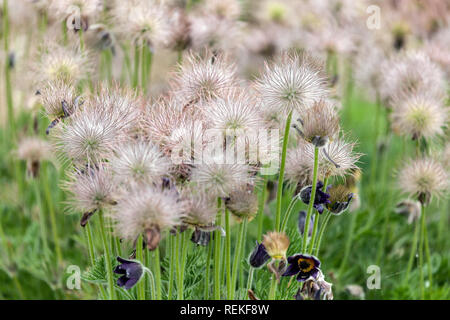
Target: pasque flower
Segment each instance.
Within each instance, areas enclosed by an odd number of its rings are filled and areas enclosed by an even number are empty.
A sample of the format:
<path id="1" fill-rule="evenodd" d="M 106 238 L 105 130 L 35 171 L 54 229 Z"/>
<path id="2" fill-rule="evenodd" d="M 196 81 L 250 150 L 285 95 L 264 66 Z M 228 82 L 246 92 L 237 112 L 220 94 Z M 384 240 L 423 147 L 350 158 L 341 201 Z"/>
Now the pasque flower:
<path id="1" fill-rule="evenodd" d="M 144 274 L 144 268 L 140 262 L 136 260 L 127 260 L 117 256 L 117 260 L 120 264 L 115 267 L 114 273 L 122 275 L 118 278 L 117 283 L 118 286 L 128 290 L 135 286 Z"/>
<path id="2" fill-rule="evenodd" d="M 302 282 L 307 280 L 312 277 L 316 279 L 320 271 L 319 266 L 320 268 L 320 261 L 315 257 L 311 255 L 301 254 L 297 254 L 287 258 L 289 264 L 286 270 L 281 276 L 292 276 L 297 275 L 297 281 Z"/>
<path id="3" fill-rule="evenodd" d="M 327 190 L 329 194 L 328 202 L 326 205 L 327 209 L 331 212 L 338 215 L 344 212 L 348 208 L 351 201 L 354 195 L 346 186 L 342 185 L 337 185 L 335 186 L 330 186 Z"/>
<path id="4" fill-rule="evenodd" d="M 256 242 L 256 246 L 249 258 L 249 264 L 254 268 L 259 268 L 263 266 L 270 258 L 270 255 L 268 254 L 266 249 L 263 243 L 260 243 Z"/>
<path id="5" fill-rule="evenodd" d="M 323 205 L 329 203 L 329 199 L 330 195 L 323 191 L 321 190 L 324 186 L 323 182 L 319 181 L 317 183 L 316 189 L 316 193 L 313 206 L 319 213 L 322 213 L 324 209 Z M 302 189 L 299 194 L 300 199 L 306 204 L 309 204 L 311 196 L 312 186 L 307 186 Z"/>

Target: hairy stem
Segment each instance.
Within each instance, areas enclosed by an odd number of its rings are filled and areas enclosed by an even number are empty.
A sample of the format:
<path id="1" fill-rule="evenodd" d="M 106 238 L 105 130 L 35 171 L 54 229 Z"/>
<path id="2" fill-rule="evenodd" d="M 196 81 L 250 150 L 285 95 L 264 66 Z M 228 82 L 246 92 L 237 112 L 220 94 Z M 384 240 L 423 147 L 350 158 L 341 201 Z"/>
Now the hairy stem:
<path id="1" fill-rule="evenodd" d="M 278 180 L 277 192 L 276 207 L 275 226 L 275 230 L 280 231 L 281 207 L 283 188 L 284 175 L 288 141 L 293 111 L 291 110 L 288 115 L 285 126 L 285 130 L 283 138 L 282 152 L 281 159 L 279 175 Z"/>
<path id="2" fill-rule="evenodd" d="M 316 189 L 317 185 L 318 167 L 319 148 L 315 147 L 314 150 L 314 158 L 313 177 L 311 194 L 308 209 L 306 218 L 304 234 L 303 235 L 302 248 L 302 252 L 306 252 L 308 236 L 311 217 L 313 209 L 313 205 L 315 201 Z"/>

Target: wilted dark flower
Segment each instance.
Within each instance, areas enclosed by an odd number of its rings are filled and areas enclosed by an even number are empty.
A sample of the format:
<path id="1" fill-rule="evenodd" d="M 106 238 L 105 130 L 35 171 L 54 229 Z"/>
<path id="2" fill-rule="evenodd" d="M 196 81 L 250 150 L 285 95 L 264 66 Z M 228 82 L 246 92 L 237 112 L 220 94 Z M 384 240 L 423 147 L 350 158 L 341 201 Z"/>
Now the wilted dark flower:
<path id="1" fill-rule="evenodd" d="M 324 184 L 320 181 L 317 182 L 315 198 L 313 206 L 319 213 L 322 213 L 324 209 L 322 205 L 330 203 L 329 199 L 330 195 L 325 192 L 321 190 L 323 188 Z M 305 204 L 309 204 L 311 196 L 312 186 L 307 186 L 302 189 L 299 194 L 300 198 Z"/>
<path id="2" fill-rule="evenodd" d="M 317 278 L 310 278 L 304 282 L 302 286 L 298 290 L 294 298 L 297 300 L 332 300 L 333 296 L 332 289 L 331 290 L 332 284 L 325 281 L 324 278 L 323 273 L 319 270 Z"/>
<path id="3" fill-rule="evenodd" d="M 298 223 L 298 229 L 300 234 L 303 235 L 304 233 L 306 221 L 306 217 L 307 215 L 306 211 L 303 211 L 303 210 L 299 212 Z M 311 215 L 310 221 L 310 225 L 313 225 L 314 223 L 314 215 Z M 308 237 L 311 237 L 312 235 L 312 228 L 309 228 Z"/>
<path id="4" fill-rule="evenodd" d="M 267 252 L 265 247 L 263 243 L 259 244 L 256 240 L 256 246 L 249 258 L 249 264 L 254 268 L 259 268 L 263 266 L 270 258 L 270 256 Z"/>
<path id="5" fill-rule="evenodd" d="M 302 254 L 298 254 L 287 258 L 289 265 L 286 270 L 281 276 L 292 276 L 297 275 L 297 281 L 303 282 L 307 280 L 312 277 L 313 278 L 317 278 L 320 270 L 320 261 L 315 257 L 311 255 Z"/>
<path id="6" fill-rule="evenodd" d="M 326 206 L 329 211 L 333 213 L 338 215 L 345 211 L 348 207 L 354 195 L 355 194 L 351 193 L 347 187 L 343 185 L 339 185 L 335 186 L 331 186 L 328 188 L 329 196 L 329 201 Z"/>
<path id="7" fill-rule="evenodd" d="M 141 263 L 137 261 L 133 260 L 127 260 L 117 256 L 117 260 L 121 263 L 114 268 L 114 273 L 123 275 L 117 280 L 117 285 L 124 288 L 128 290 L 130 289 L 140 280 L 144 273 L 144 269 Z"/>
<path id="8" fill-rule="evenodd" d="M 198 245 L 206 246 L 209 244 L 211 237 L 211 232 L 202 230 L 198 228 L 195 228 L 194 232 L 192 233 L 191 240 L 194 243 Z"/>

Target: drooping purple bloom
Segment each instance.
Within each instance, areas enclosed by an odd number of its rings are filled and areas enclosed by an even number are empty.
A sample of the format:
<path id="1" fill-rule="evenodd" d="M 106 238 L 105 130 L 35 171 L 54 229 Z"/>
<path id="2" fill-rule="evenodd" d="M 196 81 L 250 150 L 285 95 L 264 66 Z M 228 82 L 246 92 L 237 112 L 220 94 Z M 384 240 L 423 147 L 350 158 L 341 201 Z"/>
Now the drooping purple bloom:
<path id="1" fill-rule="evenodd" d="M 117 280 L 117 285 L 124 288 L 128 290 L 132 288 L 141 278 L 144 272 L 143 267 L 139 262 L 131 260 L 127 260 L 117 256 L 117 260 L 121 263 L 114 268 L 114 273 L 123 275 Z"/>
<path id="2" fill-rule="evenodd" d="M 270 259 L 270 255 L 267 252 L 265 247 L 263 243 L 259 244 L 256 240 L 256 246 L 252 253 L 251 254 L 249 260 L 249 264 L 254 268 L 258 268 L 262 266 Z"/>
<path id="3" fill-rule="evenodd" d="M 316 187 L 316 192 L 313 206 L 320 214 L 322 213 L 324 209 L 323 205 L 329 203 L 329 198 L 331 196 L 327 193 L 321 190 L 324 186 L 323 182 L 319 181 L 318 180 Z M 312 186 L 307 186 L 301 190 L 299 195 L 301 200 L 306 204 L 309 204 L 311 196 Z"/>
<path id="4" fill-rule="evenodd" d="M 298 229 L 300 234 L 303 235 L 304 233 L 306 222 L 307 212 L 302 210 L 302 211 L 299 212 L 298 223 Z M 311 215 L 310 222 L 310 226 L 314 224 L 314 215 Z M 309 228 L 308 237 L 311 237 L 312 235 L 313 228 Z"/>
<path id="5" fill-rule="evenodd" d="M 315 279 L 318 275 L 320 270 L 320 261 L 315 257 L 311 255 L 302 254 L 298 254 L 287 258 L 289 264 L 286 270 L 281 276 L 292 276 L 297 275 L 297 281 L 303 282 L 307 280 L 311 277 Z"/>
<path id="6" fill-rule="evenodd" d="M 349 193 L 347 197 L 346 201 L 338 201 L 338 200 L 331 202 L 331 201 L 326 205 L 328 210 L 333 213 L 338 215 L 345 211 L 348 208 L 351 201 L 354 195 L 353 193 Z"/>

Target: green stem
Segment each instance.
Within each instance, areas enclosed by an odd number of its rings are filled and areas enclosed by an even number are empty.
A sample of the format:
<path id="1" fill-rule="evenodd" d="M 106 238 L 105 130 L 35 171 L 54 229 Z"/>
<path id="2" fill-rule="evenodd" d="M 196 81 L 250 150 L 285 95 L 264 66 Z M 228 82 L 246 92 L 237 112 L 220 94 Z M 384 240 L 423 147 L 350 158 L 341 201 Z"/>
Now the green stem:
<path id="1" fill-rule="evenodd" d="M 317 244 L 316 241 L 318 230 L 320 215 L 317 211 L 315 214 L 315 216 L 313 230 L 311 238 L 311 241 L 309 250 L 309 254 L 313 254 L 312 253 L 314 249 Z M 324 183 L 323 190 L 326 192 L 328 185 L 328 178 L 327 176 L 324 180 Z"/>
<path id="2" fill-rule="evenodd" d="M 220 275 L 221 267 L 220 261 L 221 255 L 221 232 L 218 228 L 214 233 L 214 290 L 214 296 L 215 300 L 220 300 L 221 296 L 220 289 L 221 291 L 221 279 Z M 221 217 L 222 205 L 221 200 L 222 199 L 218 198 L 218 210 L 216 218 L 216 223 L 217 227 L 221 227 Z"/>
<path id="3" fill-rule="evenodd" d="M 104 250 L 105 258 L 105 267 L 107 271 L 108 288 L 109 294 L 109 298 L 112 300 L 116 299 L 116 294 L 114 286 L 114 280 L 112 267 L 111 254 L 110 246 L 107 238 L 105 229 L 104 214 L 102 209 L 98 210 L 99 223 L 100 231 Z M 142 247 L 142 241 L 140 241 L 141 245 Z"/>
<path id="4" fill-rule="evenodd" d="M 86 237 L 88 252 L 90 262 L 93 267 L 95 264 L 95 252 L 93 240 L 92 236 L 92 232 L 90 224 L 90 222 L 88 222 L 84 228 Z"/>
<path id="5" fill-rule="evenodd" d="M 140 234 L 136 242 L 136 260 L 140 261 L 144 266 L 145 264 L 143 249 L 143 239 L 142 234 Z M 143 281 L 140 281 L 137 285 L 137 299 L 140 300 L 145 300 L 145 285 Z"/>
<path id="6" fill-rule="evenodd" d="M 46 258 L 49 252 L 47 238 L 46 220 L 45 217 L 44 213 L 45 209 L 43 208 L 39 182 L 38 178 L 36 177 L 37 178 L 33 179 L 33 183 L 35 191 L 36 200 L 38 205 L 39 215 L 39 220 L 41 237 L 44 249 L 44 256 L 46 256 Z"/>
<path id="7" fill-rule="evenodd" d="M 232 280 L 232 287 L 231 291 L 232 293 L 229 299 L 233 300 L 234 299 L 236 284 L 237 276 L 239 272 L 239 267 L 241 263 L 242 259 L 242 254 L 244 242 L 246 227 L 247 227 L 248 219 L 246 218 L 245 217 L 239 227 L 239 231 L 238 236 L 236 243 L 234 259 L 233 263 Z"/>
<path id="8" fill-rule="evenodd" d="M 356 223 L 357 214 L 354 212 L 351 217 L 351 221 L 348 229 L 347 236 L 348 234 L 347 240 L 345 244 L 344 254 L 342 260 L 339 271 L 339 274 L 342 274 L 344 270 L 352 247 L 351 246 L 354 234 L 354 230 Z"/>
<path id="9" fill-rule="evenodd" d="M 284 177 L 287 148 L 289 135 L 293 111 L 291 110 L 288 115 L 285 126 L 285 130 L 283 138 L 282 153 L 280 166 L 280 170 L 278 179 L 277 194 L 276 210 L 275 225 L 275 230 L 279 231 L 280 229 L 281 209 Z"/>
<path id="10" fill-rule="evenodd" d="M 248 299 L 248 295 L 247 295 L 249 290 L 251 290 L 253 281 L 254 270 L 255 270 L 254 268 L 250 266 L 249 271 L 247 283 L 247 289 L 245 295 L 246 295 L 246 299 Z"/>
<path id="11" fill-rule="evenodd" d="M 420 220 L 415 221 L 415 229 L 412 244 L 411 250 L 409 258 L 405 277 L 403 283 L 405 286 L 409 280 L 410 276 L 410 272 L 411 272 L 415 256 L 416 256 L 417 252 L 417 248 L 419 235 L 420 229 Z"/>
<path id="12" fill-rule="evenodd" d="M 208 248 L 206 262 L 205 280 L 204 293 L 204 299 L 207 300 L 209 299 L 210 285 L 210 269 L 211 259 L 213 248 L 213 246 L 211 240 L 208 244 Z"/>
<path id="13" fill-rule="evenodd" d="M 160 256 L 160 251 L 158 246 L 154 251 L 154 271 L 155 275 L 156 291 L 156 298 L 157 300 L 161 300 L 162 299 L 161 282 L 161 275 Z"/>
<path id="14" fill-rule="evenodd" d="M 176 265 L 175 256 L 175 246 L 174 242 L 176 238 L 173 236 L 169 234 L 168 238 L 169 242 L 170 262 L 169 278 L 168 289 L 168 300 L 171 300 L 173 295 L 173 286 L 175 270 L 175 263 Z"/>
<path id="15" fill-rule="evenodd" d="M 226 277 L 227 295 L 227 299 L 230 300 L 232 299 L 232 292 L 231 271 L 231 242 L 230 219 L 230 214 L 229 210 L 225 207 L 225 231 L 226 235 L 225 242 L 225 261 Z M 235 275 L 233 271 L 233 279 Z M 236 252 L 235 254 L 235 258 L 237 256 Z M 233 264 L 233 270 L 235 266 Z"/>
<path id="16" fill-rule="evenodd" d="M 419 255 L 420 277 L 420 281 L 421 299 L 424 300 L 425 298 L 425 294 L 424 273 L 424 256 L 424 246 L 426 222 L 425 213 L 425 209 L 423 204 L 421 204 L 421 227 L 419 245 Z"/>
<path id="17" fill-rule="evenodd" d="M 133 88 L 137 88 L 139 80 L 139 74 L 140 56 L 140 51 L 138 46 L 135 46 L 134 51 L 134 69 L 132 81 L 132 86 Z"/>
<path id="18" fill-rule="evenodd" d="M 271 282 L 271 286 L 270 288 L 268 300 L 275 300 L 276 296 L 277 286 L 278 283 L 277 282 L 276 275 L 274 274 L 272 274 Z M 278 268 L 278 266 L 275 267 Z"/>
<path id="19" fill-rule="evenodd" d="M 425 250 L 427 262 L 427 268 L 429 280 L 429 284 L 430 290 L 433 282 L 432 271 L 431 256 L 430 251 L 428 238 L 427 231 L 427 225 L 425 224 L 424 236 L 425 240 Z M 425 211 L 425 209 L 422 210 Z"/>
<path id="20" fill-rule="evenodd" d="M 179 285 L 178 296 L 178 300 L 183 300 L 184 298 L 184 279 L 187 256 L 187 251 L 189 243 L 190 229 L 186 230 L 180 234 L 181 246 L 181 252 L 180 273 Z"/>
<path id="21" fill-rule="evenodd" d="M 286 214 L 284 215 L 280 230 L 283 232 L 284 232 L 287 226 L 287 224 L 294 208 L 295 208 L 295 206 L 299 200 L 299 198 L 297 195 L 292 198 L 290 203 L 289 204 L 287 209 L 286 210 Z"/>
<path id="22" fill-rule="evenodd" d="M 314 158 L 313 177 L 311 194 L 307 213 L 304 232 L 303 236 L 302 247 L 302 252 L 306 252 L 309 229 L 310 222 L 313 209 L 313 205 L 315 201 L 316 190 L 317 184 L 318 168 L 319 148 L 315 147 L 314 150 Z"/>
<path id="23" fill-rule="evenodd" d="M 328 223 L 331 217 L 331 213 L 327 211 L 323 222 L 320 228 L 316 247 L 315 256 L 319 256 L 320 248 L 323 236 Z"/>
<path id="24" fill-rule="evenodd" d="M 53 239 L 57 258 L 58 264 L 62 266 L 62 255 L 60 246 L 59 241 L 57 225 L 55 212 L 53 204 L 53 201 L 50 190 L 50 183 L 48 173 L 48 164 L 45 164 L 43 169 L 41 173 L 41 177 L 44 185 L 44 191 L 48 209 L 49 210 L 51 226 Z"/>
<path id="25" fill-rule="evenodd" d="M 260 192 L 259 190 L 258 199 L 257 224 L 258 227 L 257 232 L 257 240 L 261 242 L 263 227 L 264 215 L 264 211 L 267 195 L 267 189 L 268 177 L 264 176 L 262 180 L 262 186 Z"/>
<path id="26" fill-rule="evenodd" d="M 15 122 L 13 101 L 10 69 L 9 58 L 9 23 L 8 0 L 3 0 L 3 11 L 2 15 L 3 21 L 3 29 L 4 51 L 6 56 L 4 69 L 5 75 L 5 85 L 7 108 L 8 113 L 7 114 L 8 118 L 9 130 L 9 136 L 12 142 L 13 140 L 14 142 L 16 129 L 15 128 Z"/>

